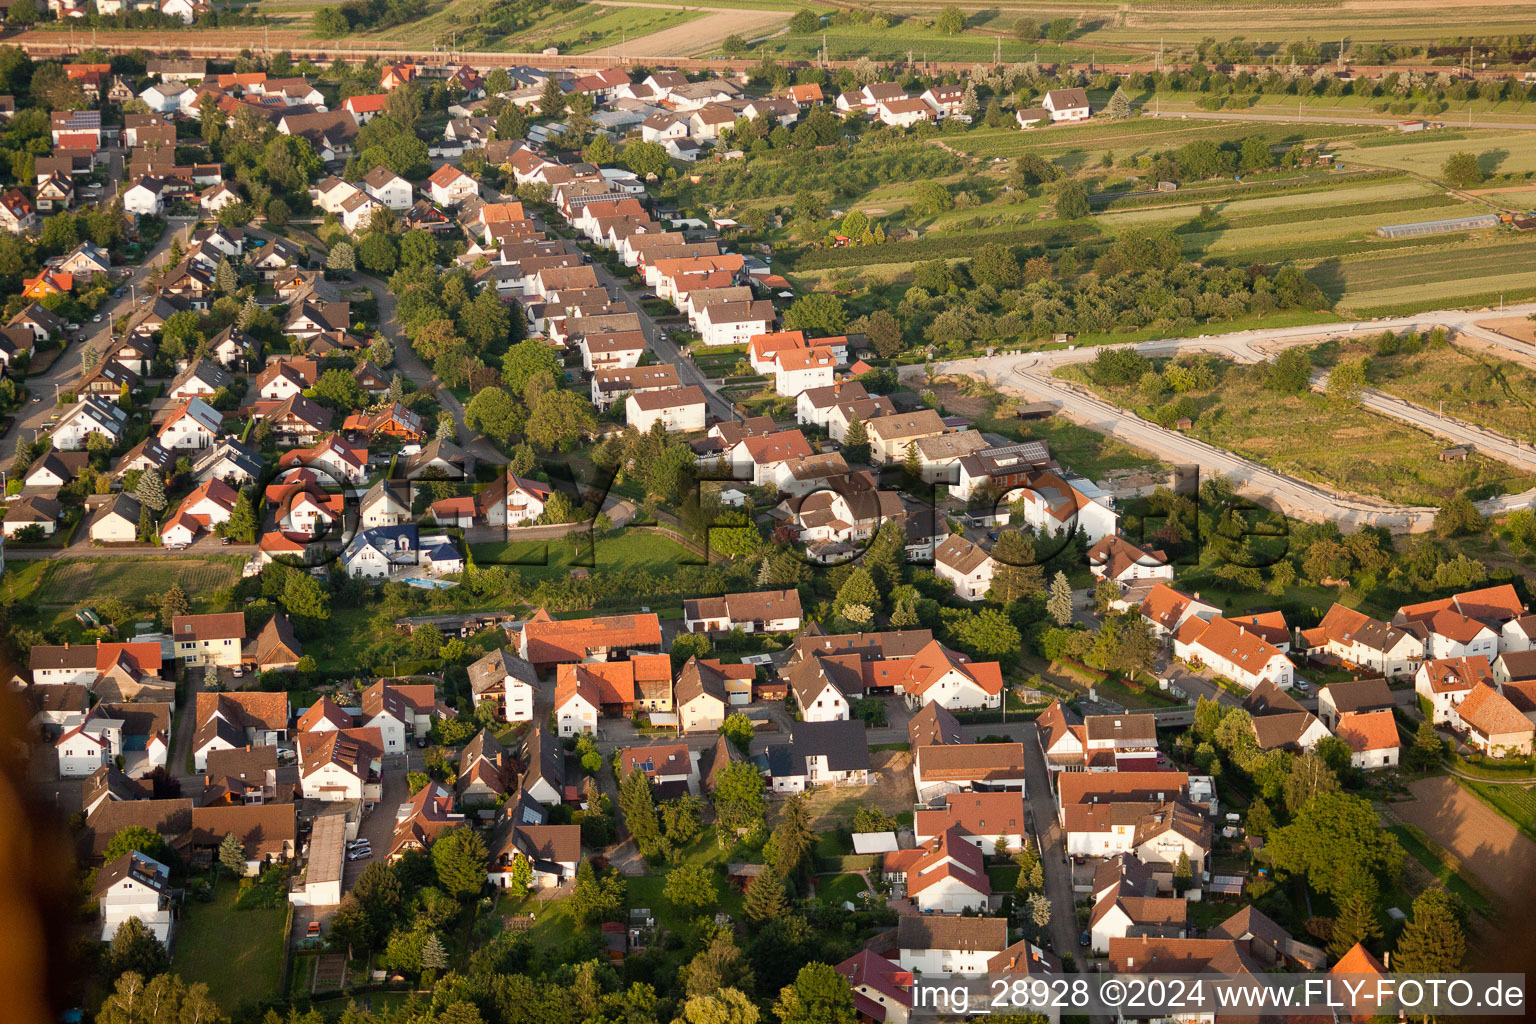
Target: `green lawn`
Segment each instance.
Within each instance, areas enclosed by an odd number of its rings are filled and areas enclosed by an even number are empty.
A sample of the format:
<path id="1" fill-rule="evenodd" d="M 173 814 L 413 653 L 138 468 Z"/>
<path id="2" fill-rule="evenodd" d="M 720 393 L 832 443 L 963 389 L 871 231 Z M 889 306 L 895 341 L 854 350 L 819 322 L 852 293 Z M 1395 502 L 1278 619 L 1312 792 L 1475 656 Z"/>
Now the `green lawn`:
<path id="1" fill-rule="evenodd" d="M 287 936 L 283 928 L 290 912 L 286 906 L 264 910 L 235 910 L 238 883 L 222 876 L 215 885 L 215 899 L 211 904 L 188 899 L 183 904 L 183 915 L 173 934 L 173 969 L 186 983 L 206 982 L 213 999 L 226 1014 L 248 1001 L 259 1001 L 274 994 L 281 980 Z"/>
<path id="2" fill-rule="evenodd" d="M 1492 903 L 1460 870 L 1453 857 L 1441 849 L 1416 826 L 1405 824 L 1390 826 L 1387 830 L 1396 836 L 1403 848 L 1433 876 L 1455 894 L 1471 909 L 1491 919 L 1494 911 Z"/>
<path id="3" fill-rule="evenodd" d="M 530 896 L 519 899 L 510 894 L 503 894 L 498 901 L 497 912 L 505 916 L 522 915 L 533 915 L 534 923 L 526 932 L 535 948 L 550 952 L 561 947 L 574 935 L 583 930 L 576 920 L 568 898 L 550 900 L 536 899 Z"/>
<path id="4" fill-rule="evenodd" d="M 573 545 L 568 539 L 517 541 L 470 545 L 476 565 L 502 564 L 514 569 L 527 579 L 557 578 L 567 575 L 572 568 L 584 568 L 593 573 L 609 569 L 641 570 L 658 574 L 669 574 L 680 564 L 696 564 L 700 558 L 666 536 L 639 530 L 627 530 L 599 541 L 594 552 L 583 536 L 579 545 Z"/>
<path id="5" fill-rule="evenodd" d="M 1011 863 L 995 863 L 987 866 L 986 871 L 994 893 L 1004 893 L 1013 891 L 1016 887 L 1019 871 L 1018 865 Z"/>
<path id="6" fill-rule="evenodd" d="M 839 874 L 829 876 L 823 875 L 816 879 L 816 890 L 818 898 L 829 901 L 835 905 L 840 905 L 845 902 L 850 902 L 856 906 L 860 905 L 859 893 L 867 889 L 868 885 L 862 876 L 855 874 Z"/>

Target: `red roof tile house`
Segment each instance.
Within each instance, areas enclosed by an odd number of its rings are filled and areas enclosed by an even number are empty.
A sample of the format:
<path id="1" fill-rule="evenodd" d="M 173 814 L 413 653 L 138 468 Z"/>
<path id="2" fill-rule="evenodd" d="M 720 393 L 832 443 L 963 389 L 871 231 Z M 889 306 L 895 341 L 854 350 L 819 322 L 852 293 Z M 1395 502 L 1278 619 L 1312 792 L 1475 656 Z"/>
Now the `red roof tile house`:
<path id="1" fill-rule="evenodd" d="M 738 629 L 746 633 L 793 632 L 800 628 L 803 613 L 798 589 L 729 594 L 720 597 L 691 599 L 684 602 L 684 627 L 689 632 L 727 632 Z"/>
<path id="2" fill-rule="evenodd" d="M 557 665 L 615 660 L 636 652 L 655 653 L 660 651 L 662 639 L 659 617 L 654 613 L 593 617 L 578 619 L 556 620 L 541 608 L 516 634 L 519 655 L 543 673 Z"/>
<path id="3" fill-rule="evenodd" d="M 1511 584 L 1460 593 L 1449 598 L 1400 607 L 1391 624 L 1414 632 L 1425 639 L 1427 657 L 1435 659 L 1484 655 L 1491 661 L 1499 654 L 1499 638 L 1504 624 L 1525 614 L 1526 610 Z"/>
<path id="4" fill-rule="evenodd" d="M 1008 851 L 1020 850 L 1028 830 L 1023 792 L 994 792 L 951 793 L 946 795 L 942 809 L 916 810 L 913 825 L 916 842 L 922 844 L 943 834 L 951 828 L 959 828 L 963 833 L 963 838 L 988 855 L 993 853 L 1000 840 Z"/>
<path id="5" fill-rule="evenodd" d="M 1338 718 L 1334 733 L 1349 746 L 1352 752 L 1351 762 L 1354 767 L 1369 770 L 1398 765 L 1401 741 L 1392 710 L 1377 710 L 1342 713 Z"/>
<path id="6" fill-rule="evenodd" d="M 379 800 L 382 792 L 383 738 L 378 728 L 350 728 L 346 729 L 300 733 L 298 737 L 298 747 L 302 793 L 306 799 L 328 801 Z"/>
<path id="7" fill-rule="evenodd" d="M 1512 701 L 1486 682 L 1478 681 L 1449 714 L 1452 728 L 1463 734 L 1468 745 L 1490 757 L 1530 756 L 1536 727 Z"/>
<path id="8" fill-rule="evenodd" d="M 885 853 L 883 871 L 886 878 L 903 884 L 902 890 L 922 914 L 984 912 L 990 909 L 991 888 L 983 854 L 959 826 L 951 826 L 942 833 L 914 849 Z"/>
<path id="9" fill-rule="evenodd" d="M 1425 661 L 1415 675 L 1415 692 L 1432 704 L 1432 720 L 1435 725 L 1444 725 L 1453 723 L 1455 709 L 1478 683 L 1493 685 L 1494 679 L 1487 656 L 1459 657 Z"/>
<path id="10" fill-rule="evenodd" d="M 1198 880 L 1213 843 L 1210 819 L 1186 802 L 1190 790 L 1187 772 L 1139 771 L 1102 773 L 1064 772 L 1057 777 L 1059 813 L 1069 854 L 1095 856 L 1133 853 L 1169 884 L 1181 854 L 1187 855 Z"/>
<path id="11" fill-rule="evenodd" d="M 864 949 L 835 966 L 835 970 L 847 980 L 852 992 L 855 1010 L 860 1020 L 881 1024 L 906 1024 L 911 1010 L 914 978 L 912 972 L 904 970 L 896 963 L 868 949 Z"/>
<path id="12" fill-rule="evenodd" d="M 1366 668 L 1388 678 L 1406 677 L 1416 673 L 1425 656 L 1425 640 L 1408 629 L 1390 625 L 1335 602 L 1315 629 L 1301 631 L 1301 640 L 1306 646 L 1309 658 L 1326 663 L 1332 662 L 1347 668 Z"/>
<path id="13" fill-rule="evenodd" d="M 388 853 L 388 859 L 394 862 L 411 850 L 426 851 L 447 828 L 464 825 L 464 816 L 453 812 L 453 795 L 442 783 L 429 782 L 405 805 L 399 809 Z"/>
<path id="14" fill-rule="evenodd" d="M 1184 623 L 1192 618 L 1208 620 L 1219 614 L 1220 609 L 1193 596 L 1185 595 L 1162 583 L 1154 583 L 1140 607 L 1140 614 L 1151 626 L 1155 634 L 1160 637 L 1167 637 L 1175 634 Z"/>
<path id="15" fill-rule="evenodd" d="M 1294 664 L 1280 649 L 1249 626 L 1216 615 L 1207 622 L 1198 618 L 1187 619 L 1174 636 L 1173 655 L 1193 663 L 1198 663 L 1248 689 L 1252 689 L 1267 680 L 1288 689 L 1294 682 Z"/>
<path id="16" fill-rule="evenodd" d="M 1087 556 L 1092 574 L 1097 578 L 1123 583 L 1138 579 L 1151 579 L 1172 580 L 1174 572 L 1164 551 L 1136 545 L 1117 535 L 1109 535 L 1102 538 L 1089 549 Z"/>

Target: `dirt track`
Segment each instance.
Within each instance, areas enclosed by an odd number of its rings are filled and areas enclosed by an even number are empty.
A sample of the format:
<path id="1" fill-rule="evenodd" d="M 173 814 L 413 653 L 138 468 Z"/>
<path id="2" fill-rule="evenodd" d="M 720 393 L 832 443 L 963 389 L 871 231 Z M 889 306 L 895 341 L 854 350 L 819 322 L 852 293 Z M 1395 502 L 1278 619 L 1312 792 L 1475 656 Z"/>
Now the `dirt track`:
<path id="1" fill-rule="evenodd" d="M 1529 898 L 1532 865 L 1536 863 L 1536 843 L 1520 833 L 1512 824 L 1447 776 L 1421 779 L 1410 786 L 1415 801 L 1393 804 L 1393 811 L 1404 820 L 1420 828 L 1431 838 L 1459 859 L 1463 869 L 1477 876 L 1492 893 L 1511 906 Z"/>

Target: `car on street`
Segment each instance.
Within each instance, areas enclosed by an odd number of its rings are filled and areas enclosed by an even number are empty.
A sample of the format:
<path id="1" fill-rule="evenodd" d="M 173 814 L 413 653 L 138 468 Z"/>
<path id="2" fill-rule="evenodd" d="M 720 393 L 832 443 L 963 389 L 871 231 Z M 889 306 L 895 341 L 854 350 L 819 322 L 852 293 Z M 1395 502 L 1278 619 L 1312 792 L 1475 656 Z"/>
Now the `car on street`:
<path id="1" fill-rule="evenodd" d="M 41 402 L 41 396 L 34 395 L 31 399 L 31 403 L 37 403 Z"/>
<path id="2" fill-rule="evenodd" d="M 1080 934 L 1078 941 L 1081 947 L 1087 947 L 1091 944 L 1092 938 L 1090 930 L 1083 930 Z"/>
<path id="3" fill-rule="evenodd" d="M 103 319 L 103 315 L 99 313 L 92 317 L 92 323 L 100 323 Z"/>

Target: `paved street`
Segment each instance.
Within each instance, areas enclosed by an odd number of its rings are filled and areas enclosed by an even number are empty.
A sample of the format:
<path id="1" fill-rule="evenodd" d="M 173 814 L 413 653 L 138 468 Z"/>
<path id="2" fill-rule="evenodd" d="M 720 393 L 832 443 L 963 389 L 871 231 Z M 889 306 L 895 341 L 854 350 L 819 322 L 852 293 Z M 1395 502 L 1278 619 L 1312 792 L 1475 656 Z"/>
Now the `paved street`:
<path id="1" fill-rule="evenodd" d="M 1037 730 L 1032 722 L 1018 727 L 1012 735 L 1024 745 L 1026 776 L 1026 798 L 1039 847 L 1045 880 L 1045 893 L 1051 904 L 1050 940 L 1056 954 L 1078 953 L 1075 901 L 1071 885 L 1071 868 L 1065 854 L 1065 839 L 1058 821 L 1048 770 L 1039 744 Z"/>
<path id="2" fill-rule="evenodd" d="M 1431 528 L 1437 510 L 1343 497 L 1182 433 L 1164 429 L 1089 393 L 1081 386 L 1051 376 L 1059 366 L 1092 361 L 1100 350 L 1096 347 L 1069 348 L 1004 354 L 937 363 L 934 373 L 973 375 L 1027 397 L 1055 401 L 1066 418 L 1177 464 L 1198 465 L 1203 471 L 1225 474 L 1248 493 L 1258 495 L 1288 515 L 1308 521 L 1335 521 L 1346 527 L 1379 526 L 1419 533 Z M 1155 340 L 1134 345 L 1135 350 L 1148 357 L 1165 357 L 1188 351 L 1209 351 L 1240 362 L 1259 362 L 1284 349 L 1360 332 L 1430 330 L 1437 326 L 1468 333 L 1505 351 L 1529 357 L 1536 353 L 1532 347 L 1474 325 L 1491 315 L 1488 311 L 1448 310 L 1382 320 L 1242 331 L 1228 334 Z M 1469 436 L 1474 429 L 1415 406 L 1410 423 L 1442 436 Z M 1485 515 L 1531 506 L 1536 497 L 1535 489 L 1478 503 Z M 1536 311 L 1536 303 L 1508 307 L 1498 315 L 1516 317 Z M 923 374 L 922 366 L 903 367 L 903 376 L 914 377 Z M 1532 460 L 1532 450 L 1522 445 L 1521 460 Z M 1405 420 L 1409 410 L 1394 409 Z"/>
<path id="3" fill-rule="evenodd" d="M 47 428 L 49 416 L 58 411 L 57 396 L 70 388 L 81 374 L 85 347 L 104 349 L 111 339 L 113 320 L 132 311 L 135 298 L 144 299 L 147 279 L 165 262 L 173 239 L 179 237 L 185 246 L 191 222 L 187 217 L 169 220 L 166 230 L 140 266 L 133 267 L 116 285 L 125 291 L 121 299 L 109 299 L 101 308 L 101 323 L 81 322 L 86 337 L 80 342 L 69 342 L 45 373 L 23 380 L 35 399 L 18 411 L 15 422 L 0 440 L 0 465 L 8 469 L 22 438 L 29 441 Z"/>

